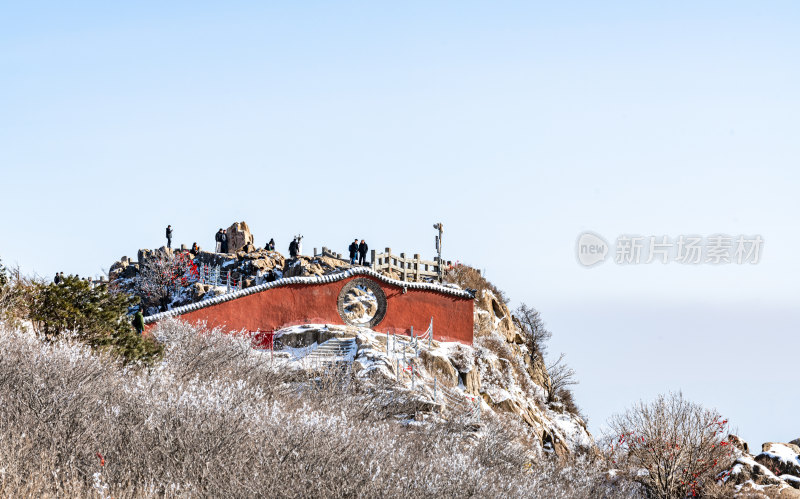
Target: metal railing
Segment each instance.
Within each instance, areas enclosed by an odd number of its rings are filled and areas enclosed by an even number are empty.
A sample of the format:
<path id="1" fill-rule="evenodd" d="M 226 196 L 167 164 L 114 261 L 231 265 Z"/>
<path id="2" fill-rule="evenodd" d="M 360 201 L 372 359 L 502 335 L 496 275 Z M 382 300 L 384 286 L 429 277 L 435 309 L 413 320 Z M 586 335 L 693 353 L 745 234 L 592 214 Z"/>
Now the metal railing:
<path id="1" fill-rule="evenodd" d="M 411 384 L 411 390 L 415 392 L 420 390 L 424 392 L 426 387 L 431 392 L 434 404 L 442 402 L 445 407 L 457 408 L 471 420 L 480 421 L 481 415 L 481 398 L 468 394 L 463 395 L 452 389 L 441 385 L 435 376 L 432 383 L 428 382 L 419 375 L 414 362 L 419 356 L 420 347 L 432 348 L 433 328 L 433 319 L 432 317 L 428 328 L 424 333 L 417 336 L 411 327 L 411 336 L 409 340 L 398 339 L 397 335 L 387 335 L 387 355 L 394 358 L 395 378 L 398 383 L 402 373 L 409 373 Z M 408 349 L 413 350 L 413 356 L 409 355 Z"/>
<path id="2" fill-rule="evenodd" d="M 198 269 L 198 277 L 197 282 L 204 284 L 215 286 L 226 286 L 226 293 L 228 293 L 242 289 L 242 275 L 237 279 L 232 275 L 231 271 L 223 271 L 220 266 L 201 265 Z"/>

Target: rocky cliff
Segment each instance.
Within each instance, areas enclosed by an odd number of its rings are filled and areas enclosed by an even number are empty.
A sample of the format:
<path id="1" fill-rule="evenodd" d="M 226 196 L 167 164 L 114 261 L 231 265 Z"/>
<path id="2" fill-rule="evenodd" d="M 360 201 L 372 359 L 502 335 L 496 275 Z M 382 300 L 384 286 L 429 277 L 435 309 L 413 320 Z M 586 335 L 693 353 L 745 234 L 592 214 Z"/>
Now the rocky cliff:
<path id="1" fill-rule="evenodd" d="M 763 444 L 760 454 L 751 454 L 747 443 L 732 434 L 728 439 L 734 447 L 736 458 L 732 467 L 721 474 L 721 479 L 737 493 L 747 497 L 755 497 L 757 493 L 769 497 L 794 498 L 800 498 L 800 472 L 800 438 L 787 443 L 768 442 Z"/>
<path id="2" fill-rule="evenodd" d="M 595 443 L 580 415 L 569 412 L 559 400 L 548 403 L 546 393 L 551 380 L 537 352 L 529 352 L 523 341 L 523 333 L 517 328 L 507 307 L 488 289 L 483 289 L 476 298 L 475 319 L 475 344 L 471 346 L 455 343 L 421 341 L 416 349 L 409 346 L 407 337 L 394 338 L 368 329 L 350 326 L 320 325 L 294 326 L 279 332 L 284 356 L 291 352 L 299 369 L 313 367 L 304 364 L 305 355 L 319 344 L 333 337 L 355 338 L 358 346 L 352 366 L 357 378 L 377 391 L 389 386 L 392 391 L 404 391 L 412 397 L 403 409 L 411 413 L 463 418 L 470 415 L 476 400 L 482 408 L 481 422 L 504 421 L 518 427 L 519 438 L 536 450 L 563 458 L 596 451 Z M 434 324 L 433 328 L 446 328 L 447 324 Z M 438 390 L 438 397 L 434 399 L 434 385 Z"/>
<path id="3" fill-rule="evenodd" d="M 434 378 L 444 386 L 480 400 L 485 409 L 498 418 L 510 418 L 525 425 L 543 450 L 561 456 L 595 450 L 595 444 L 580 415 L 573 413 L 557 398 L 548 402 L 550 379 L 540 352 L 533 351 L 522 330 L 504 302 L 502 293 L 480 276 L 476 270 L 462 266 L 448 278 L 449 284 L 475 289 L 474 346 L 440 343 L 433 349 L 420 351 L 420 375 L 432 384 Z M 332 274 L 350 267 L 348 262 L 332 258 L 301 256 L 291 261 L 278 252 L 254 248 L 248 226 L 243 222 L 230 226 L 228 233 L 232 235 L 231 253 L 223 254 L 204 251 L 184 254 L 195 267 L 218 267 L 244 288 L 285 277 Z M 118 289 L 133 291 L 138 270 L 150 259 L 161 259 L 173 256 L 173 252 L 163 247 L 157 250 L 139 250 L 137 262 L 125 257 L 112 265 L 108 276 Z M 357 362 L 365 371 L 379 358 L 388 365 L 386 335 L 359 335 L 360 346 Z M 174 307 L 206 299 L 225 292 L 225 288 L 198 283 L 177 289 L 168 306 Z M 385 369 L 377 371 L 388 378 L 397 375 L 394 371 Z M 433 327 L 448 327 L 445 323 Z"/>

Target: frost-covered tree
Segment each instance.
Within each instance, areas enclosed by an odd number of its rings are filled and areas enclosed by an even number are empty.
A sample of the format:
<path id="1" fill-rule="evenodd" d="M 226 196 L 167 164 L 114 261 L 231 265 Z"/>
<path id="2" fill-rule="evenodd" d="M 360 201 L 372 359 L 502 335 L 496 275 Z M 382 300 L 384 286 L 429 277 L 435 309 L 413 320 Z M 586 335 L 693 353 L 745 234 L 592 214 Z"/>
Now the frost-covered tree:
<path id="1" fill-rule="evenodd" d="M 728 440 L 728 422 L 716 410 L 708 409 L 687 400 L 680 392 L 659 396 L 650 403 L 639 402 L 624 413 L 613 416 L 609 421 L 610 433 L 607 443 L 613 466 L 627 473 L 628 477 L 644 486 L 650 497 L 661 498 L 685 497 L 702 495 L 702 487 L 713 484 L 718 473 L 732 465 L 733 453 Z"/>
<path id="2" fill-rule="evenodd" d="M 135 280 L 135 293 L 139 296 L 146 307 L 157 307 L 161 310 L 166 310 L 171 299 L 179 289 L 189 284 L 198 274 L 197 267 L 187 253 L 179 253 L 172 255 L 156 255 L 147 259 L 141 266 Z"/>
<path id="3" fill-rule="evenodd" d="M 550 378 L 550 384 L 547 388 L 547 401 L 551 402 L 570 386 L 578 384 L 575 371 L 567 365 L 564 359 L 566 354 L 561 353 L 557 360 L 547 365 L 547 372 Z"/>
<path id="4" fill-rule="evenodd" d="M 522 332 L 528 347 L 532 355 L 536 353 L 543 357 L 547 347 L 546 342 L 552 337 L 552 333 L 546 328 L 539 311 L 523 303 L 521 303 L 514 312 L 514 320 L 517 326 Z"/>

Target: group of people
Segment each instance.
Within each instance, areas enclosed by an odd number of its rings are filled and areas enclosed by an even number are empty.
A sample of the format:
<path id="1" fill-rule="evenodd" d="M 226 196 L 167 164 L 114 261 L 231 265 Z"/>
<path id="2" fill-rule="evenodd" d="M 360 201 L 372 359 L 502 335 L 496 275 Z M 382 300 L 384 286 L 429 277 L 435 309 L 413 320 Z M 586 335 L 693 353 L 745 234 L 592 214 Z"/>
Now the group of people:
<path id="1" fill-rule="evenodd" d="M 220 228 L 216 234 L 215 232 L 215 253 L 228 253 L 228 238 L 226 229 Z M 171 249 L 173 233 L 172 225 L 168 225 L 166 229 L 167 248 Z M 271 251 L 275 251 L 275 241 L 271 238 L 265 247 L 266 250 Z M 195 241 L 191 248 L 190 253 L 196 255 L 200 252 L 200 248 Z M 299 253 L 299 239 L 302 239 L 302 236 L 296 236 L 293 242 L 296 245 L 297 253 Z M 290 253 L 292 247 L 290 244 Z"/>
<path id="2" fill-rule="evenodd" d="M 359 243 L 357 238 L 350 244 L 349 248 L 350 261 L 351 265 L 355 265 L 357 260 L 358 265 L 366 265 L 366 257 L 368 250 L 368 246 L 363 238 Z"/>
<path id="3" fill-rule="evenodd" d="M 53 282 L 54 284 L 58 285 L 65 282 L 68 279 L 77 278 L 81 280 L 85 280 L 89 284 L 90 288 L 94 288 L 94 280 L 90 277 L 83 278 L 83 279 L 76 275 L 71 274 L 68 278 L 64 276 L 64 272 L 56 272 Z"/>
<path id="4" fill-rule="evenodd" d="M 218 232 L 215 234 L 215 238 L 216 244 L 215 252 L 220 253 L 228 253 L 228 242 L 227 233 L 226 229 L 220 228 Z"/>
<path id="5" fill-rule="evenodd" d="M 350 264 L 366 265 L 367 260 L 368 246 L 363 238 L 360 242 L 357 238 L 349 245 Z M 215 249 L 215 253 L 228 253 L 228 238 L 226 229 L 220 228 L 215 235 L 215 240 L 216 244 Z M 293 239 L 289 246 L 289 254 L 291 259 L 296 259 L 301 253 L 302 235 L 297 235 Z M 170 224 L 166 227 L 167 248 L 171 249 L 173 230 Z M 275 242 L 272 237 L 264 248 L 269 251 L 275 251 Z M 192 246 L 191 253 L 195 255 L 199 252 L 199 248 L 196 242 Z"/>

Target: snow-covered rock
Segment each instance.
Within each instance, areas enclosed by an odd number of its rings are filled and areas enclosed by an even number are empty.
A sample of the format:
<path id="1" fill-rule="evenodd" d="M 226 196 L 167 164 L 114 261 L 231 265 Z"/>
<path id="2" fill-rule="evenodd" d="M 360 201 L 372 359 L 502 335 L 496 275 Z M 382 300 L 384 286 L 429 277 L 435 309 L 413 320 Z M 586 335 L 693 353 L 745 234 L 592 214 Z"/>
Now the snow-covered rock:
<path id="1" fill-rule="evenodd" d="M 735 435 L 730 435 L 728 439 L 733 445 L 736 458 L 732 467 L 720 474 L 719 479 L 726 484 L 733 486 L 733 490 L 738 494 L 746 494 L 756 492 L 772 497 L 800 497 L 800 492 L 794 489 L 800 489 L 800 467 L 800 449 L 796 444 L 768 442 L 762 445 L 762 452 L 755 456 L 748 453 L 748 444 Z"/>
<path id="2" fill-rule="evenodd" d="M 415 344 L 409 337 L 382 334 L 362 326 L 310 325 L 294 326 L 281 331 L 279 344 L 291 348 L 293 353 L 299 352 L 305 346 L 315 346 L 333 337 L 355 337 L 358 348 L 352 367 L 357 379 L 374 389 L 385 389 L 389 386 L 407 397 L 404 407 L 415 412 L 433 412 L 444 418 L 454 417 L 480 420 L 512 418 L 529 427 L 527 441 L 538 442 L 538 451 L 551 452 L 563 457 L 576 453 L 591 452 L 596 446 L 581 417 L 564 410 L 560 404 L 546 405 L 544 389 L 533 383 L 527 373 L 522 356 L 503 358 L 484 346 L 470 346 L 457 343 L 420 341 Z M 288 366 L 294 369 L 313 369 L 318 367 L 297 357 Z M 510 356 L 509 350 L 500 354 Z"/>
<path id="3" fill-rule="evenodd" d="M 780 475 L 785 474 L 800 477 L 800 447 L 791 443 L 783 443 L 767 442 L 762 445 L 762 452 L 755 457 L 756 461 L 774 471 Z"/>

